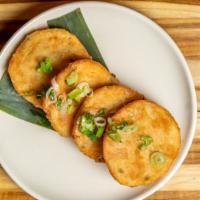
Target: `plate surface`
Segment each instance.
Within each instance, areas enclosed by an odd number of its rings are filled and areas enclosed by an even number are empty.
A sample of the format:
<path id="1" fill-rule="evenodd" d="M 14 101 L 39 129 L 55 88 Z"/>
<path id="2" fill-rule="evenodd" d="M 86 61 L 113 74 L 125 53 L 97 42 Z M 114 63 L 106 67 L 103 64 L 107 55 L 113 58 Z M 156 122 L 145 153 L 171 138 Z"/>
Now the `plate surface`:
<path id="1" fill-rule="evenodd" d="M 47 26 L 46 21 L 64 14 L 78 7 L 80 7 L 88 25 L 109 68 L 112 72 L 116 74 L 123 84 L 126 84 L 142 93 L 148 98 L 157 102 L 168 109 L 174 116 L 178 122 L 181 128 L 182 146 L 180 153 L 169 172 L 161 179 L 154 184 L 147 187 L 142 187 L 130 188 L 120 185 L 112 178 L 104 164 L 96 163 L 83 155 L 73 143 L 72 139 L 65 139 L 60 137 L 50 130 L 31 124 L 2 112 L 0 112 L 0 162 L 7 172 L 19 186 L 36 198 L 40 199 L 63 200 L 69 199 L 78 200 L 96 200 L 143 199 L 157 190 L 169 180 L 181 164 L 187 153 L 192 141 L 194 133 L 196 121 L 196 101 L 195 92 L 191 76 L 184 58 L 175 44 L 171 39 L 160 27 L 150 20 L 142 15 L 130 9 L 115 5 L 106 3 L 88 2 L 80 2 L 60 6 L 47 11 L 34 18 L 22 27 L 8 42 L 0 54 L 0 75 L 6 69 L 8 59 L 16 46 L 26 33 L 39 28 Z"/>

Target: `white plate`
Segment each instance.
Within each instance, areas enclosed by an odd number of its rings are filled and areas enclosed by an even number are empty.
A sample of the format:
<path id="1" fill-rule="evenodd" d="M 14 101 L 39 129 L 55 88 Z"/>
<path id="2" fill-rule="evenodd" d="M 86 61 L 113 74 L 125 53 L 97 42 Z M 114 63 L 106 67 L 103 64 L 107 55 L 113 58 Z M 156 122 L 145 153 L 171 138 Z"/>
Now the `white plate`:
<path id="1" fill-rule="evenodd" d="M 7 61 L 16 46 L 26 33 L 39 28 L 46 26 L 46 21 L 67 13 L 75 8 L 80 7 L 91 31 L 110 70 L 118 76 L 122 82 L 138 90 L 148 98 L 157 102 L 168 109 L 177 120 L 181 128 L 182 148 L 178 157 L 168 173 L 161 179 L 154 184 L 147 187 L 141 187 L 129 188 L 118 184 L 110 175 L 104 164 L 96 163 L 85 156 L 81 153 L 70 139 L 65 139 L 60 137 L 50 130 L 31 124 L 2 112 L 0 112 L 0 162 L 4 168 L 17 184 L 34 197 L 38 199 L 64 200 L 68 199 L 77 200 L 100 200 L 104 199 L 108 200 L 129 199 L 143 199 L 157 190 L 169 180 L 184 160 L 193 139 L 196 121 L 196 103 L 195 92 L 191 76 L 184 58 L 180 51 L 170 37 L 157 25 L 149 19 L 142 15 L 134 11 L 124 7 L 105 3 L 89 2 L 79 2 L 60 6 L 47 11 L 36 17 L 23 26 L 9 41 L 1 52 L 0 59 L 0 73 L 2 74 L 7 65 Z"/>

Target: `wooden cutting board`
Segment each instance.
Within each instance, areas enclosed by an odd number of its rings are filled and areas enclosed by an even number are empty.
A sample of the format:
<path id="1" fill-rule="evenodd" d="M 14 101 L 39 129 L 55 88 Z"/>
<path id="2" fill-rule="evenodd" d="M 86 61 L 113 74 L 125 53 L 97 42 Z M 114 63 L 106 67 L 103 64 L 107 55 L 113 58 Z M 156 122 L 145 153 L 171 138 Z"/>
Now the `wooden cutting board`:
<path id="1" fill-rule="evenodd" d="M 171 180 L 162 188 L 157 192 L 148 198 L 148 200 L 176 200 L 200 200 L 200 112 L 199 114 L 200 108 L 200 0 L 164 0 L 148 1 L 149 0 L 142 1 L 132 0 L 128 1 L 126 0 L 118 1 L 111 1 L 131 8 L 132 8 L 144 14 L 152 19 L 162 26 L 172 37 L 180 48 L 185 56 L 189 65 L 193 78 L 195 84 L 198 102 L 198 120 L 196 134 L 189 153 L 182 166 Z M 0 0 L 0 49 L 16 30 L 24 24 L 28 20 L 39 13 L 49 8 L 65 3 L 70 1 L 42 0 L 44 1 L 34 0 Z M 9 178 L 0 166 L 0 200 L 32 200 L 32 198 L 21 189 Z"/>

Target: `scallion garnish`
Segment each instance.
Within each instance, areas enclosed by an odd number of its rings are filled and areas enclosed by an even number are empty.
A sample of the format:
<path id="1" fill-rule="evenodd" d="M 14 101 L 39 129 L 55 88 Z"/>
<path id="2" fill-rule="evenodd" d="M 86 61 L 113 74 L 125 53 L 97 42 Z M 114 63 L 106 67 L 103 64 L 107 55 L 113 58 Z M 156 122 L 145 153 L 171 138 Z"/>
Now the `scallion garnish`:
<path id="1" fill-rule="evenodd" d="M 96 117 L 94 118 L 96 126 L 98 126 L 105 127 L 106 123 L 106 119 L 102 117 Z"/>
<path id="2" fill-rule="evenodd" d="M 118 130 L 122 130 L 126 127 L 128 126 L 128 122 L 127 121 L 123 121 L 123 122 L 117 125 L 116 126 L 117 131 Z"/>
<path id="3" fill-rule="evenodd" d="M 157 151 L 158 152 L 153 152 L 150 156 L 150 164 L 154 167 L 160 167 L 166 163 L 166 157 L 164 153 Z"/>
<path id="4" fill-rule="evenodd" d="M 57 109 L 60 111 L 62 108 L 62 99 L 60 98 L 58 98 L 56 105 Z"/>
<path id="5" fill-rule="evenodd" d="M 67 106 L 67 114 L 72 114 L 75 109 L 75 108 L 74 104 L 71 104 Z"/>
<path id="6" fill-rule="evenodd" d="M 69 94 L 68 92 L 68 97 L 73 100 L 77 97 L 82 93 L 82 90 L 80 88 L 77 88 L 73 89 Z"/>
<path id="7" fill-rule="evenodd" d="M 87 82 L 83 82 L 79 84 L 78 83 L 77 88 L 80 88 L 82 92 L 80 96 L 80 97 L 84 97 L 91 93 L 92 91 L 92 90 Z"/>
<path id="8" fill-rule="evenodd" d="M 109 134 L 109 136 L 112 140 L 117 142 L 121 142 L 121 137 L 119 133 L 117 132 L 115 133 L 113 133 Z"/>
<path id="9" fill-rule="evenodd" d="M 53 89 L 52 89 L 49 94 L 49 99 L 52 101 L 56 100 L 55 99 L 55 93 Z"/>
<path id="10" fill-rule="evenodd" d="M 99 138 L 103 135 L 105 127 L 104 126 L 100 126 L 98 127 L 97 128 L 96 137 Z"/>
<path id="11" fill-rule="evenodd" d="M 147 135 L 140 135 L 139 137 L 139 141 L 142 143 L 139 145 L 139 149 L 141 150 L 145 150 L 152 142 L 153 144 L 153 138 L 151 136 Z"/>
<path id="12" fill-rule="evenodd" d="M 104 117 L 107 111 L 107 109 L 105 108 L 100 109 L 96 114 L 95 117 Z"/>
<path id="13" fill-rule="evenodd" d="M 114 125 L 115 123 L 110 116 L 107 120 L 109 125 Z"/>
<path id="14" fill-rule="evenodd" d="M 57 102 L 57 97 L 55 92 L 53 88 L 54 87 L 51 87 L 47 90 L 46 95 L 46 99 L 50 101 L 48 103 L 49 105 Z"/>
<path id="15" fill-rule="evenodd" d="M 88 112 L 85 112 L 80 118 L 79 125 L 79 131 L 85 135 L 87 135 L 90 139 L 94 141 L 98 138 L 102 137 L 102 135 L 103 135 L 106 123 L 106 120 L 102 117 L 96 117 L 92 114 Z"/>
<path id="16" fill-rule="evenodd" d="M 108 131 L 108 133 L 109 137 L 115 141 L 121 142 L 121 139 L 120 132 L 125 132 L 132 131 L 132 132 L 136 131 L 137 127 L 133 124 L 129 125 L 127 121 L 123 121 L 119 124 L 115 123 L 112 119 L 113 118 L 108 118 L 108 122 L 110 126 L 110 127 Z"/>
<path id="17" fill-rule="evenodd" d="M 79 128 L 80 132 L 87 136 L 92 140 L 95 141 L 97 138 L 94 132 L 95 130 L 94 116 L 91 113 L 87 112 L 85 113 L 81 116 L 80 121 Z"/>
<path id="18" fill-rule="evenodd" d="M 41 73 L 49 73 L 53 70 L 52 63 L 51 59 L 49 58 L 45 58 L 44 60 L 40 61 L 38 68 L 37 66 L 37 71 Z"/>
<path id="19" fill-rule="evenodd" d="M 72 71 L 69 76 L 65 79 L 65 83 L 69 86 L 71 86 L 75 84 L 77 80 L 77 72 L 76 71 Z"/>

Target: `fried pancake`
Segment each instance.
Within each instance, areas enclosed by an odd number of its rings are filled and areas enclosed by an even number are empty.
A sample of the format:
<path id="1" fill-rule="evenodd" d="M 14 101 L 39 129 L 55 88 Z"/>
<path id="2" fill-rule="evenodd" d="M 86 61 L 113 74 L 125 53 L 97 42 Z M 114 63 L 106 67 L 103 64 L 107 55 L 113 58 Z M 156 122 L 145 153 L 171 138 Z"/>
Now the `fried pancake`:
<path id="1" fill-rule="evenodd" d="M 143 99 L 143 95 L 142 95 L 131 89 L 127 87 L 118 85 L 113 85 L 111 86 L 105 86 L 98 89 L 94 91 L 93 95 L 86 98 L 83 103 L 74 121 L 74 124 L 72 134 L 73 137 L 75 142 L 79 148 L 81 152 L 93 159 L 97 161 L 103 161 L 102 144 L 102 137 L 96 140 L 97 141 L 92 141 L 89 137 L 83 134 L 79 129 L 79 125 L 77 122 L 80 118 L 83 113 L 88 112 L 89 112 L 95 115 L 98 112 L 102 109 L 105 109 L 106 114 L 105 117 L 109 116 L 110 114 L 115 112 L 118 109 L 129 102 L 134 100 Z"/>
<path id="2" fill-rule="evenodd" d="M 87 51 L 77 38 L 77 37 L 67 31 L 63 29 L 58 29 L 45 29 L 33 32 L 26 36 L 22 43 L 18 46 L 16 50 L 12 56 L 9 63 L 8 70 L 13 85 L 17 92 L 27 100 L 37 107 L 41 107 L 41 99 L 37 99 L 37 94 L 40 93 L 45 86 L 50 85 L 50 81 L 53 76 L 66 66 L 66 64 L 75 60 L 83 58 L 91 58 L 87 52 Z M 45 58 L 49 58 L 51 60 L 53 69 L 51 73 L 41 73 L 37 71 L 40 62 Z"/>
<path id="3" fill-rule="evenodd" d="M 129 125 L 135 126 L 135 130 L 124 131 L 123 129 L 116 132 L 114 132 L 114 125 L 107 126 L 103 140 L 103 155 L 110 172 L 115 179 L 121 184 L 133 187 L 133 186 L 146 185 L 152 183 L 163 176 L 168 170 L 178 154 L 180 146 L 180 130 L 175 120 L 170 113 L 160 106 L 152 102 L 144 100 L 139 100 L 130 103 L 122 108 L 115 114 L 112 117 L 113 123 L 119 124 L 125 120 Z"/>
<path id="4" fill-rule="evenodd" d="M 86 83 L 93 89 L 106 85 L 109 85 L 118 83 L 118 80 L 104 67 L 99 63 L 89 59 L 83 59 L 74 62 L 70 64 L 62 71 L 55 77 L 55 79 L 59 87 L 58 91 L 57 92 L 57 96 L 64 96 L 64 99 L 66 99 L 67 95 L 72 91 L 77 88 L 77 86 L 81 83 Z M 73 110 L 70 114 L 65 111 L 67 110 L 61 111 L 59 111 L 56 105 L 57 104 L 50 104 L 49 106 L 49 99 L 45 97 L 43 99 L 43 109 L 46 113 L 48 118 L 51 123 L 53 128 L 62 136 L 66 136 L 65 137 L 70 135 L 73 124 L 74 115 L 75 115 L 80 105 L 84 98 L 80 99 L 79 103 L 75 104 Z M 66 83 L 66 78 L 69 77 L 72 72 L 76 72 L 77 79 L 75 84 L 72 86 L 68 86 Z"/>

